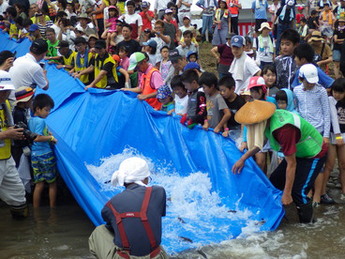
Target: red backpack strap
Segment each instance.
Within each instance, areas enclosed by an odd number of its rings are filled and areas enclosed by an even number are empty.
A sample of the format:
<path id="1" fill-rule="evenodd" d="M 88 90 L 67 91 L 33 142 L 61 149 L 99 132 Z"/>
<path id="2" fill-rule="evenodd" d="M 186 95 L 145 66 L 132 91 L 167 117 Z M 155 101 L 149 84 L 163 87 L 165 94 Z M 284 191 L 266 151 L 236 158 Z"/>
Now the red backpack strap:
<path id="1" fill-rule="evenodd" d="M 151 248 L 154 249 L 157 247 L 157 244 L 151 227 L 147 217 L 147 212 L 148 206 L 150 199 L 152 191 L 152 187 L 147 187 L 143 201 L 140 213 L 141 215 L 141 220 L 143 224 L 150 242 Z"/>
<path id="2" fill-rule="evenodd" d="M 106 205 L 106 206 L 110 208 L 112 212 L 116 219 L 116 223 L 119 231 L 120 237 L 123 247 L 124 250 L 130 251 L 130 247 L 129 243 L 124 227 L 122 219 L 120 213 L 118 213 L 109 200 Z"/>

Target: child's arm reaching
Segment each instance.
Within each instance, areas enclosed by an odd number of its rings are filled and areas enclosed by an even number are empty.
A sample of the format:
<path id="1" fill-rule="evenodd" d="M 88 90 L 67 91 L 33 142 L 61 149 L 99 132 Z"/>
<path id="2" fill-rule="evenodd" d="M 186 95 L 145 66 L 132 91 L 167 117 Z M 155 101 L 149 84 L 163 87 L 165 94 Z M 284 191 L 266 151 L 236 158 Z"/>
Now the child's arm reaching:
<path id="1" fill-rule="evenodd" d="M 57 139 L 55 138 L 53 138 L 55 137 L 51 135 L 47 136 L 39 135 L 35 138 L 34 142 L 53 142 L 51 143 L 55 144 L 57 143 Z"/>

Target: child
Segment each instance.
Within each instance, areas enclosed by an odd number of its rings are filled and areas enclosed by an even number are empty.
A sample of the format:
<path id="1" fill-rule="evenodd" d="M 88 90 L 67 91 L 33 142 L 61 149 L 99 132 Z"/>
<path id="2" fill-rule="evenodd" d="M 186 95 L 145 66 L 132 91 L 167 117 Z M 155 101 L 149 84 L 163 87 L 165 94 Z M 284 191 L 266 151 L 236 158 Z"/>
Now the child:
<path id="1" fill-rule="evenodd" d="M 44 188 L 44 182 L 49 183 L 49 199 L 50 207 L 53 208 L 56 206 L 56 197 L 57 193 L 56 176 L 57 178 L 56 160 L 51 146 L 50 145 L 52 142 L 54 145 L 57 141 L 48 130 L 45 120 L 54 106 L 54 102 L 48 94 L 38 94 L 33 101 L 33 108 L 34 116 L 29 121 L 29 130 L 30 130 L 38 135 L 32 146 L 32 152 L 31 156 L 35 187 L 33 197 L 33 207 L 36 208 L 40 206 L 41 194 Z"/>
<path id="2" fill-rule="evenodd" d="M 277 28 L 277 46 L 276 53 L 278 56 L 281 46 L 281 42 L 283 33 L 290 28 L 292 23 L 295 18 L 295 12 L 294 10 L 295 0 L 286 0 L 285 2 L 286 4 L 281 6 L 277 11 L 276 15 L 275 22 L 278 21 Z"/>
<path id="3" fill-rule="evenodd" d="M 322 32 L 316 31 L 311 32 L 311 36 L 308 41 L 309 44 L 313 49 L 315 53 L 313 63 L 319 67 L 324 71 L 327 71 L 328 69 L 327 65 L 333 62 L 331 47 L 326 43 L 324 38 L 321 33 Z M 329 84 L 332 84 L 333 80 L 332 82 Z M 331 85 L 327 86 L 328 87 Z"/>
<path id="4" fill-rule="evenodd" d="M 186 57 L 186 56 L 189 51 L 198 52 L 198 47 L 196 44 L 192 42 L 193 34 L 191 31 L 187 30 L 183 33 L 184 42 L 180 42 L 182 43 L 176 48 L 179 52 L 179 53 L 182 57 Z"/>
<path id="5" fill-rule="evenodd" d="M 119 65 L 126 70 L 128 70 L 129 64 L 129 59 L 128 54 L 129 54 L 128 50 L 125 46 L 121 46 L 119 49 L 119 56 L 121 60 L 120 61 Z"/>
<path id="6" fill-rule="evenodd" d="M 184 71 L 181 77 L 181 81 L 189 93 L 189 96 L 187 108 L 187 113 L 182 116 L 181 121 L 182 124 L 187 124 L 187 127 L 192 128 L 197 124 L 203 124 L 207 116 L 206 103 L 206 98 L 204 92 L 199 91 L 199 87 L 198 80 L 199 82 L 199 77 L 198 73 L 194 70 L 191 69 Z"/>
<path id="7" fill-rule="evenodd" d="M 298 29 L 298 31 L 300 35 L 301 39 L 301 43 L 304 43 L 306 39 L 306 38 L 308 35 L 308 29 L 307 20 L 304 18 L 303 17 L 300 21 L 300 25 Z"/>
<path id="8" fill-rule="evenodd" d="M 148 54 L 149 58 L 149 63 L 150 63 L 154 66 L 156 66 L 157 60 L 156 51 L 157 53 L 157 43 L 156 41 L 151 39 L 151 40 L 148 41 L 143 43 L 143 52 L 146 52 Z"/>
<path id="9" fill-rule="evenodd" d="M 345 17 L 343 17 L 341 16 L 338 21 L 338 25 L 334 31 L 333 42 L 334 40 L 333 53 L 334 71 L 336 79 L 341 77 L 340 68 L 340 67 L 341 47 L 344 41 L 345 37 Z"/>
<path id="10" fill-rule="evenodd" d="M 295 105 L 294 96 L 293 92 L 291 90 L 287 89 L 281 89 L 276 93 L 275 98 L 277 104 L 277 108 L 287 110 L 291 112 L 297 113 Z"/>
<path id="11" fill-rule="evenodd" d="M 193 51 L 189 51 L 186 56 L 187 61 L 190 62 L 194 62 L 198 63 L 198 53 Z"/>
<path id="12" fill-rule="evenodd" d="M 294 92 L 296 96 L 297 102 L 297 110 L 300 115 L 318 130 L 318 132 L 322 135 L 325 144 L 329 143 L 330 127 L 330 110 L 328 98 L 326 89 L 317 83 L 319 81 L 317 68 L 312 64 L 306 64 L 301 67 L 299 73 L 299 77 L 302 82 L 302 84 L 294 88 Z M 314 206 L 318 206 L 320 202 L 320 198 L 323 184 L 323 175 L 322 173 L 317 176 L 314 189 L 313 202 Z M 325 196 L 324 202 L 335 202 L 330 198 Z"/>
<path id="13" fill-rule="evenodd" d="M 265 85 L 267 86 L 268 90 L 268 96 L 270 96 L 274 97 L 277 91 L 279 91 L 279 89 L 276 85 L 277 74 L 276 73 L 276 69 L 274 65 L 267 65 L 263 68 L 262 73 L 262 77 L 263 77 L 265 81 Z"/>
<path id="14" fill-rule="evenodd" d="M 168 115 L 171 115 L 174 111 L 175 113 L 175 106 L 173 97 L 169 86 L 167 85 L 163 85 L 157 90 L 157 94 L 156 98 L 162 103 L 161 111 L 163 111 L 167 112 Z"/>
<path id="15" fill-rule="evenodd" d="M 277 85 L 278 89 L 285 88 L 291 89 L 291 83 L 294 77 L 296 68 L 296 64 L 293 56 L 294 50 L 300 41 L 300 37 L 297 31 L 291 29 L 287 29 L 282 33 L 281 38 L 280 44 L 281 54 L 275 60 L 275 65 L 277 72 Z"/>
<path id="16" fill-rule="evenodd" d="M 151 23 L 154 18 L 154 13 L 150 10 L 149 9 L 149 3 L 145 1 L 143 1 L 141 5 L 142 9 L 142 11 L 138 14 L 142 17 L 143 27 L 142 25 L 142 29 L 143 33 L 146 29 L 152 30 L 152 23 Z"/>
<path id="17" fill-rule="evenodd" d="M 220 93 L 224 99 L 231 113 L 230 117 L 227 123 L 227 127 L 225 129 L 223 133 L 224 138 L 225 137 L 229 136 L 229 131 L 231 131 L 231 135 L 237 137 L 237 139 L 240 135 L 241 131 L 241 125 L 235 121 L 234 117 L 237 111 L 245 104 L 245 100 L 241 97 L 235 93 L 235 82 L 231 75 L 227 75 L 223 77 L 218 81 L 218 84 L 220 92 Z"/>
<path id="18" fill-rule="evenodd" d="M 324 5 L 323 11 L 320 14 L 319 20 L 320 26 L 320 32 L 330 38 L 333 36 L 333 26 L 335 21 L 335 17 L 331 9 L 330 4 L 329 2 L 325 2 Z"/>
<path id="19" fill-rule="evenodd" d="M 105 28 L 107 28 L 106 40 L 107 46 L 108 51 L 109 51 L 111 44 L 111 40 L 117 36 L 117 33 L 116 26 L 119 15 L 118 9 L 114 6 L 109 6 L 108 10 L 109 14 L 109 19 L 106 20 Z"/>
<path id="20" fill-rule="evenodd" d="M 295 63 L 297 67 L 300 67 L 306 64 L 310 64 L 314 62 L 315 56 L 314 51 L 311 45 L 305 43 L 297 46 L 294 51 L 295 59 Z M 334 81 L 331 77 L 330 77 L 319 67 L 317 67 L 319 81 L 318 83 L 324 87 L 329 88 Z M 291 88 L 295 88 L 294 87 L 301 84 L 298 79 L 299 71 L 299 69 L 296 70 L 295 76 L 291 85 Z M 320 32 L 314 31 L 312 35 L 313 35 Z"/>
<path id="21" fill-rule="evenodd" d="M 60 41 L 56 38 L 55 30 L 52 28 L 47 28 L 45 33 L 47 40 L 48 47 L 48 51 L 46 55 L 48 57 L 54 57 L 58 56 L 58 52 L 57 48 L 59 44 Z"/>
<path id="22" fill-rule="evenodd" d="M 199 80 L 199 85 L 203 87 L 204 92 L 206 96 L 207 118 L 204 122 L 203 127 L 206 131 L 209 128 L 213 128 L 215 133 L 222 131 L 228 130 L 227 123 L 231 115 L 230 111 L 223 98 L 220 94 L 217 84 L 218 84 L 218 80 L 215 74 L 208 72 L 204 72 L 201 76 Z"/>
<path id="23" fill-rule="evenodd" d="M 244 51 L 245 41 L 243 37 L 236 35 L 231 38 L 231 44 L 230 42 L 232 52 L 234 56 L 234 59 L 231 64 L 229 71 L 232 75 L 236 83 L 235 93 L 240 94 L 247 88 L 250 77 L 257 75 L 260 75 L 261 71 L 259 67 L 256 65 L 255 61 L 250 58 Z"/>
<path id="24" fill-rule="evenodd" d="M 270 23 L 265 22 L 263 24 L 262 22 L 260 29 L 258 31 L 262 33 L 255 39 L 253 46 L 253 49 L 257 51 L 257 55 L 259 56 L 260 60 L 260 67 L 262 70 L 265 65 L 273 64 L 275 49 L 275 43 L 272 36 L 270 34 L 271 28 L 269 24 Z"/>
<path id="25" fill-rule="evenodd" d="M 58 54 L 60 55 L 53 57 L 49 57 L 49 60 L 53 60 L 57 63 L 57 67 L 58 69 L 63 68 L 69 71 L 70 70 L 73 68 L 74 68 L 74 57 L 76 54 L 77 53 L 70 49 L 69 44 L 67 41 L 60 41 L 58 46 L 56 47 L 58 50 Z M 51 63 L 52 61 L 48 62 Z"/>
<path id="26" fill-rule="evenodd" d="M 165 84 L 169 85 L 174 75 L 174 68 L 170 60 L 169 59 L 169 49 L 167 46 L 163 46 L 160 51 L 161 55 L 161 61 L 157 63 L 157 67 L 158 67 L 161 73 L 164 84 Z"/>
<path id="27" fill-rule="evenodd" d="M 257 52 L 253 47 L 252 41 L 250 37 L 246 36 L 245 37 L 245 42 L 244 51 L 249 57 L 253 59 L 258 66 L 261 64 L 260 57 Z"/>
<path id="28" fill-rule="evenodd" d="M 311 33 L 316 30 L 318 30 L 319 26 L 318 13 L 316 10 L 312 10 L 311 13 L 310 17 L 309 17 L 307 22 L 309 30 L 310 34 Z"/>
<path id="29" fill-rule="evenodd" d="M 173 77 L 171 81 L 171 87 L 175 95 L 175 113 L 182 116 L 183 115 L 187 113 L 188 97 L 186 87 L 185 89 L 184 85 L 181 80 L 181 76 L 179 75 L 177 75 Z"/>
<path id="30" fill-rule="evenodd" d="M 336 156 L 338 159 L 339 173 L 339 177 L 341 185 L 341 200 L 345 200 L 345 135 L 345 79 L 341 78 L 336 80 L 332 85 L 331 90 L 332 94 L 329 98 L 331 113 L 332 128 L 331 135 L 331 142 L 328 148 L 327 160 L 325 165 L 324 174 L 324 180 L 323 185 L 322 194 L 326 194 L 326 186 L 330 174 L 333 170 L 335 162 Z"/>
<path id="31" fill-rule="evenodd" d="M 301 26 L 301 21 L 304 17 L 305 20 L 305 15 L 303 14 L 304 8 L 303 6 L 298 6 L 297 9 L 298 13 L 296 15 L 296 27 L 299 29 Z"/>

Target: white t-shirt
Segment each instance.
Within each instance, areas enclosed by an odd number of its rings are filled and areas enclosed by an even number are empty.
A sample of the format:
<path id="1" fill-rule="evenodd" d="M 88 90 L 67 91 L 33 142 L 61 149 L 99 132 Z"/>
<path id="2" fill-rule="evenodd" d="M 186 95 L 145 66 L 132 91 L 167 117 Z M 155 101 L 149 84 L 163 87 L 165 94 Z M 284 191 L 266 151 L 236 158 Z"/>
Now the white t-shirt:
<path id="1" fill-rule="evenodd" d="M 262 37 L 262 46 L 258 46 L 256 45 L 260 45 L 259 40 L 260 39 L 254 39 L 253 44 L 253 48 L 256 48 L 257 53 L 259 57 L 259 60 L 265 62 L 273 62 L 273 53 L 270 52 L 270 42 L 268 41 L 271 41 L 274 49 L 275 47 L 275 41 L 269 36 L 265 37 Z"/>
<path id="2" fill-rule="evenodd" d="M 175 113 L 178 114 L 185 114 L 187 113 L 188 99 L 188 95 L 187 95 L 181 99 L 182 98 L 179 98 L 176 94 L 175 96 Z"/>
<path id="3" fill-rule="evenodd" d="M 248 56 L 246 56 L 245 60 L 243 63 L 243 80 L 235 80 L 235 86 L 236 84 L 235 93 L 237 93 L 239 96 L 247 88 L 251 77 L 255 75 L 260 69 L 254 60 Z M 230 71 L 235 63 L 236 62 L 232 62 L 232 63 L 229 70 L 230 73 Z"/>
<path id="4" fill-rule="evenodd" d="M 43 70 L 32 54 L 28 53 L 23 56 L 18 58 L 14 61 L 13 66 L 9 71 L 12 79 L 13 84 L 16 89 L 23 86 L 27 86 L 35 88 L 37 86 L 41 88 L 45 88 L 48 83 L 44 75 Z"/>
<path id="5" fill-rule="evenodd" d="M 134 24 L 138 21 L 137 25 L 140 26 L 144 25 L 143 24 L 142 19 L 140 15 L 136 13 L 135 13 L 131 15 L 130 14 L 126 14 L 124 15 L 124 19 L 127 24 Z"/>

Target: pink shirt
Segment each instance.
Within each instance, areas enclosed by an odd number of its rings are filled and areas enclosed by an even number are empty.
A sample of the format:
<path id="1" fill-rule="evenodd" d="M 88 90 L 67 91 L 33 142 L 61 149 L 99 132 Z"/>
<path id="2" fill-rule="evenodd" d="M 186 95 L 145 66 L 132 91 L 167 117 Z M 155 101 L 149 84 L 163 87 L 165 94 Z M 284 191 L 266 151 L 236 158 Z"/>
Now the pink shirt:
<path id="1" fill-rule="evenodd" d="M 129 64 L 129 59 L 126 55 L 126 57 L 122 59 L 121 58 L 120 65 L 123 69 L 128 70 Z"/>
<path id="2" fill-rule="evenodd" d="M 163 79 L 162 78 L 161 74 L 158 70 L 152 74 L 151 79 L 151 83 L 150 81 L 151 88 L 156 89 L 160 88 L 164 83 Z M 145 73 L 146 74 L 154 67 L 150 63 Z M 143 73 L 140 73 L 139 80 L 139 84 L 141 87 L 141 81 L 143 77 L 142 78 Z"/>

